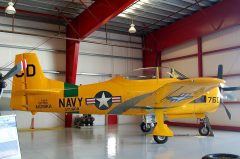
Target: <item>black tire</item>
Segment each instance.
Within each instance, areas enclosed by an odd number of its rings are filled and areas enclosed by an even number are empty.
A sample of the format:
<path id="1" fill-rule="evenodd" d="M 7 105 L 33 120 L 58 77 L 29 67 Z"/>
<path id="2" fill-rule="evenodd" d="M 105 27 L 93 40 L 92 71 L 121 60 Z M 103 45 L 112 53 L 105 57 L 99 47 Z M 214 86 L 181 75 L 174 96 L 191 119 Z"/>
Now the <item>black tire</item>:
<path id="1" fill-rule="evenodd" d="M 168 141 L 168 137 L 166 136 L 160 136 L 154 135 L 153 137 L 156 143 L 157 142 L 159 144 L 163 144 L 167 142 Z"/>
<path id="2" fill-rule="evenodd" d="M 202 125 L 199 127 L 199 134 L 202 136 L 208 136 L 210 132 L 210 131 L 209 127 L 204 127 L 206 126 Z"/>
<path id="3" fill-rule="evenodd" d="M 144 122 L 142 122 L 140 126 L 143 133 L 144 132 L 150 132 L 152 128 L 150 123 L 147 123 L 147 124 Z"/>
<path id="4" fill-rule="evenodd" d="M 201 158 L 204 159 L 218 159 L 222 158 L 233 159 L 240 159 L 240 156 L 232 154 L 224 154 L 221 153 L 217 154 L 210 154 L 203 157 Z"/>

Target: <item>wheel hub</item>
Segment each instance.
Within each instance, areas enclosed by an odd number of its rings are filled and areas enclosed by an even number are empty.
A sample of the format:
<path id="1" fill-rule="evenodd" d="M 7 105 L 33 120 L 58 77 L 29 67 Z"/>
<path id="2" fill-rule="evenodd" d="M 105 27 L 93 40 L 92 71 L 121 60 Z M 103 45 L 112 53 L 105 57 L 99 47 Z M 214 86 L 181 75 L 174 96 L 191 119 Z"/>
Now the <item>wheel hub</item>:
<path id="1" fill-rule="evenodd" d="M 158 136 L 159 141 L 160 140 L 163 140 L 167 137 L 163 136 Z"/>
<path id="2" fill-rule="evenodd" d="M 208 133 L 208 131 L 206 127 L 203 127 L 201 131 L 202 131 L 203 135 L 204 134 Z"/>

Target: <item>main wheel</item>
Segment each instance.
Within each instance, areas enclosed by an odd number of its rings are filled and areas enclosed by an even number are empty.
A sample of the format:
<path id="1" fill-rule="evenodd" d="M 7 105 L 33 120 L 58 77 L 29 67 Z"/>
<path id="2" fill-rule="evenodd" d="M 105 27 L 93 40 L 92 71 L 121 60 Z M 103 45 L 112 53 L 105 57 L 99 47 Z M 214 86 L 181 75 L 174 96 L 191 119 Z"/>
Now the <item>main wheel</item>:
<path id="1" fill-rule="evenodd" d="M 143 133 L 144 132 L 150 132 L 152 128 L 151 124 L 149 123 L 146 124 L 145 122 L 142 122 L 140 126 Z"/>
<path id="2" fill-rule="evenodd" d="M 167 142 L 168 141 L 168 137 L 166 136 L 160 136 L 154 135 L 153 137 L 155 141 L 159 144 L 163 144 Z"/>
<path id="3" fill-rule="evenodd" d="M 202 136 L 208 136 L 210 132 L 210 131 L 209 127 L 202 125 L 199 127 L 199 134 Z"/>

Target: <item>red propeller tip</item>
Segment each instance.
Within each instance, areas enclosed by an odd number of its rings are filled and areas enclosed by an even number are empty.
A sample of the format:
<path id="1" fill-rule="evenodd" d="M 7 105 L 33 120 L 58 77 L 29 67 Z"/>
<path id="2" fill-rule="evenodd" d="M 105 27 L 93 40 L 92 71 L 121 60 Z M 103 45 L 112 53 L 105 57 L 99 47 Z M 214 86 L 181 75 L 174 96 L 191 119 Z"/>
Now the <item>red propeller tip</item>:
<path id="1" fill-rule="evenodd" d="M 23 71 L 27 68 L 27 64 L 26 59 L 23 59 L 21 62 L 21 67 L 22 65 L 21 70 L 22 71 Z"/>

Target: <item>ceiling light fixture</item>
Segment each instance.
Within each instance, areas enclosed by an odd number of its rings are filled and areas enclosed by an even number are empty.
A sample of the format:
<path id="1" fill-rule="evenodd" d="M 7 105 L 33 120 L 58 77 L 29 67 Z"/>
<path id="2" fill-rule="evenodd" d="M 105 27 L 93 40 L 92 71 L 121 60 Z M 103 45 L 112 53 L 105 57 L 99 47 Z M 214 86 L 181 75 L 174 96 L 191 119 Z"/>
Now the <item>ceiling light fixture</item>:
<path id="1" fill-rule="evenodd" d="M 16 13 L 16 11 L 14 7 L 14 3 L 12 1 L 8 3 L 8 7 L 6 7 L 5 12 L 6 13 L 12 15 Z"/>
<path id="2" fill-rule="evenodd" d="M 133 19 L 132 22 L 130 25 L 130 27 L 128 31 L 130 32 L 128 33 L 134 34 L 132 33 L 136 33 L 136 29 L 134 24 L 133 23 Z"/>

